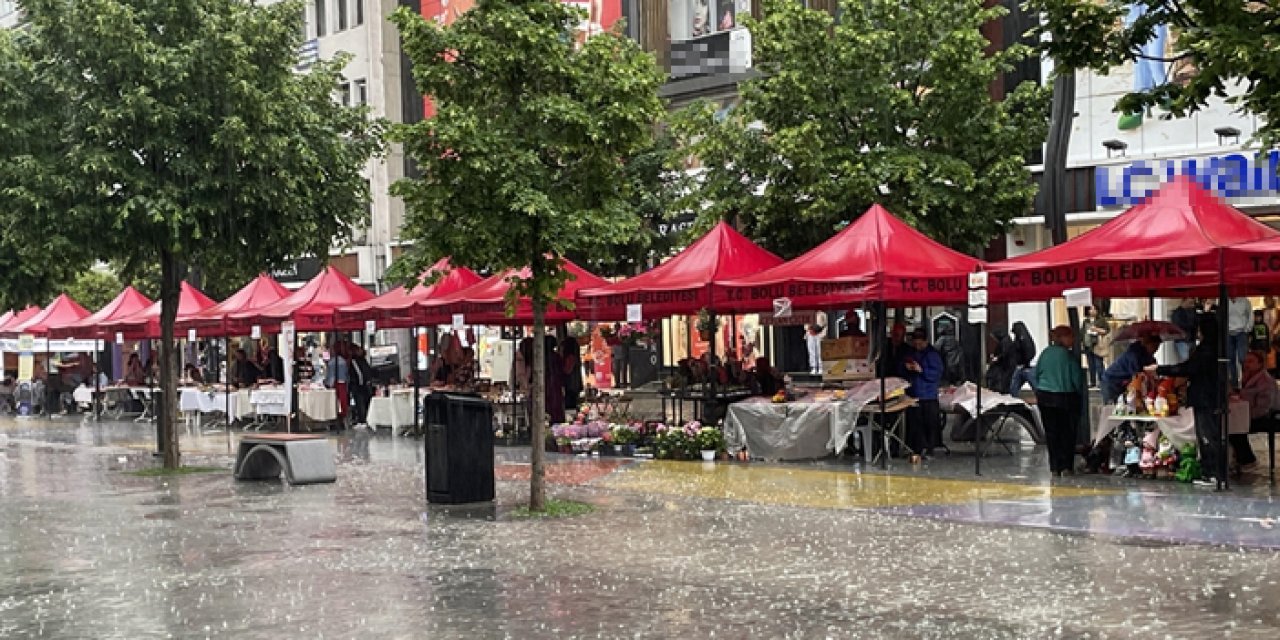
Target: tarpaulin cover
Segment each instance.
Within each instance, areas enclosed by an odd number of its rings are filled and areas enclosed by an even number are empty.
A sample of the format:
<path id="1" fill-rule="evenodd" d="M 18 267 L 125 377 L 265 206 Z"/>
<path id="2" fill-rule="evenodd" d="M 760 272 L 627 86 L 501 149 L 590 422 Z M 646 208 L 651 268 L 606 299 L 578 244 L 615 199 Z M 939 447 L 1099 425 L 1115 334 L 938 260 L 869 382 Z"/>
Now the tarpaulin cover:
<path id="1" fill-rule="evenodd" d="M 43 310 L 29 317 L 23 322 L 13 324 L 1 332 L 7 337 L 15 337 L 25 334 L 40 336 L 47 336 L 49 328 L 53 326 L 59 326 L 72 323 L 88 316 L 89 312 L 65 294 L 61 294 Z"/>
<path id="2" fill-rule="evenodd" d="M 267 274 L 260 274 L 255 279 L 225 300 L 178 322 L 176 326 L 182 331 L 195 328 L 200 336 L 209 337 L 221 337 L 227 335 L 226 326 L 226 318 L 232 314 L 247 313 L 267 307 L 290 295 L 290 291 Z"/>
<path id="3" fill-rule="evenodd" d="M 719 313 L 729 313 L 737 310 L 716 304 L 721 297 L 716 292 L 724 282 L 759 272 L 781 264 L 782 259 L 753 243 L 727 223 L 721 222 L 705 235 L 671 259 L 642 274 L 606 286 L 580 291 L 577 300 L 580 318 L 594 320 L 625 320 L 628 305 L 640 304 L 645 319 L 696 313 L 704 307 Z"/>
<path id="4" fill-rule="evenodd" d="M 859 383 L 848 390 L 846 399 L 837 401 L 772 403 L 769 398 L 755 398 L 730 405 L 725 419 L 725 438 L 729 451 L 746 447 L 752 456 L 770 460 L 805 460 L 821 458 L 842 452 L 855 428 L 861 411 L 881 396 L 881 383 L 878 379 Z M 884 381 L 885 393 L 891 394 L 908 386 L 908 382 L 900 378 L 889 378 Z"/>
<path id="5" fill-rule="evenodd" d="M 75 338 L 85 338 L 94 339 L 104 337 L 103 324 L 126 318 L 143 310 L 152 304 L 151 300 L 131 286 L 128 286 L 110 302 L 94 313 L 77 321 L 49 328 L 49 336 L 54 339 Z"/>
<path id="6" fill-rule="evenodd" d="M 725 298 L 716 300 L 716 308 L 730 308 L 740 311 L 769 311 L 775 298 L 790 298 L 793 309 L 823 309 L 853 302 L 870 301 L 909 304 L 938 304 L 959 303 L 967 301 L 967 277 L 982 261 L 943 246 L 908 225 L 877 204 L 869 209 L 847 227 L 814 249 L 786 263 L 758 273 L 724 283 L 721 292 Z"/>
<path id="7" fill-rule="evenodd" d="M 490 277 L 472 286 L 415 307 L 415 323 L 422 326 L 451 324 L 453 314 L 463 314 L 466 324 L 507 325 L 532 325 L 532 304 L 528 298 L 521 298 L 517 303 L 513 315 L 508 317 L 506 313 L 506 296 L 513 278 L 522 280 L 531 277 L 531 272 L 527 267 L 520 270 L 510 270 Z M 585 288 L 595 288 L 607 285 L 607 281 L 587 271 L 570 261 L 564 259 L 563 268 L 571 275 L 557 294 L 557 300 L 572 302 L 579 291 Z M 549 306 L 546 312 L 546 324 L 561 324 L 576 319 L 576 312 L 565 304 L 558 303 Z"/>
<path id="8" fill-rule="evenodd" d="M 448 258 L 443 258 L 428 269 L 419 277 L 419 283 L 426 281 L 432 275 L 439 272 L 446 272 L 436 283 L 428 285 L 419 284 L 411 289 L 401 286 L 391 290 L 369 301 L 341 308 L 337 312 L 336 321 L 342 329 L 360 329 L 366 320 L 375 320 L 379 328 L 406 328 L 414 326 L 413 309 L 418 305 L 441 298 L 479 283 L 483 279 L 468 268 L 452 266 Z"/>
<path id="9" fill-rule="evenodd" d="M 337 309 L 373 299 L 374 295 L 354 282 L 331 264 L 301 288 L 287 297 L 259 310 L 233 314 L 228 317 L 229 330 L 241 335 L 248 333 L 255 324 L 273 332 L 278 331 L 281 322 L 292 319 L 298 332 L 335 330 L 334 313 Z"/>
<path id="10" fill-rule="evenodd" d="M 41 307 L 35 306 L 29 306 L 22 310 L 17 312 L 7 312 L 8 319 L 2 324 L 0 324 L 0 335 L 7 333 L 11 328 L 16 327 L 24 323 L 42 311 Z"/>
<path id="11" fill-rule="evenodd" d="M 1200 296 L 1218 294 L 1224 248 L 1266 238 L 1280 237 L 1280 233 L 1240 212 L 1213 196 L 1189 176 L 1176 177 L 1147 200 L 1096 228 L 1058 246 L 990 265 L 989 295 L 992 302 L 1039 301 L 1061 296 L 1066 289 L 1089 287 L 1094 297 L 1145 297 L 1151 294 Z"/>
<path id="12" fill-rule="evenodd" d="M 112 337 L 117 333 L 122 333 L 126 339 L 132 340 L 143 339 L 156 339 L 161 337 L 161 323 L 162 301 L 156 301 L 144 309 L 134 314 L 103 324 L 103 336 Z M 185 281 L 180 286 L 179 301 L 175 324 L 193 316 L 205 309 L 213 306 L 216 302 Z"/>

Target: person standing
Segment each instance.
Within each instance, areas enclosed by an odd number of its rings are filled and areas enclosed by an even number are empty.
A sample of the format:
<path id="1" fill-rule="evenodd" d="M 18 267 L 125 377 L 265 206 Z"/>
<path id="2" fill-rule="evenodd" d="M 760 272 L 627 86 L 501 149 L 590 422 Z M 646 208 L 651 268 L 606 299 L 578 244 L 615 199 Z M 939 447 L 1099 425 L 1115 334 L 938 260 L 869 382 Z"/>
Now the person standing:
<path id="1" fill-rule="evenodd" d="M 1198 320 L 1199 343 L 1193 349 L 1187 361 L 1173 365 L 1158 366 L 1154 364 L 1146 365 L 1145 370 L 1163 376 L 1188 378 L 1187 405 L 1193 409 L 1194 422 L 1203 477 L 1195 483 L 1202 485 L 1214 485 L 1220 472 L 1219 465 L 1222 442 L 1216 413 L 1219 408 L 1219 386 L 1223 382 L 1217 378 L 1218 357 L 1217 342 L 1219 327 L 1214 314 L 1202 314 Z"/>
<path id="2" fill-rule="evenodd" d="M 613 388 L 622 389 L 630 385 L 629 366 L 629 346 L 619 336 L 621 325 L 615 323 L 614 334 L 610 341 L 610 350 L 613 380 Z"/>
<path id="3" fill-rule="evenodd" d="M 577 410 L 579 406 L 579 398 L 583 390 L 583 372 L 581 355 L 581 347 L 576 338 L 569 336 L 560 343 L 560 355 L 563 365 L 564 381 L 564 404 L 566 410 Z"/>
<path id="4" fill-rule="evenodd" d="M 808 356 L 809 373 L 815 375 L 820 375 L 822 371 L 821 346 L 823 327 L 814 324 L 806 325 L 805 338 Z"/>
<path id="5" fill-rule="evenodd" d="M 354 407 L 352 422 L 355 428 L 362 428 L 367 427 L 368 410 L 372 399 L 374 378 L 372 369 L 367 360 L 365 351 L 360 345 L 353 345 L 350 362 L 350 391 L 353 399 Z"/>
<path id="6" fill-rule="evenodd" d="M 906 326 L 900 322 L 895 322 L 892 327 L 888 342 L 882 346 L 877 365 L 877 377 L 886 377 L 900 375 L 904 361 L 911 351 L 911 345 L 906 344 Z"/>
<path id="7" fill-rule="evenodd" d="M 1081 413 L 1084 388 L 1084 375 L 1078 358 L 1072 357 L 1071 350 L 1074 344 L 1075 334 L 1068 326 L 1062 325 L 1055 328 L 1052 333 L 1052 343 L 1040 355 L 1034 371 L 1035 379 L 1034 389 L 1044 425 L 1051 473 L 1056 476 L 1070 475 L 1074 473 L 1075 441 Z"/>
<path id="8" fill-rule="evenodd" d="M 1185 334 L 1186 338 L 1177 340 L 1174 345 L 1179 363 L 1188 359 L 1197 330 L 1196 321 L 1196 301 L 1192 298 L 1183 298 L 1178 307 L 1172 312 L 1171 322 Z"/>
<path id="9" fill-rule="evenodd" d="M 338 430 L 344 429 L 347 420 L 350 403 L 349 387 L 350 377 L 350 365 L 349 354 L 346 342 L 340 341 L 334 344 L 331 359 L 326 370 L 326 385 L 335 391 L 338 419 Z"/>
<path id="10" fill-rule="evenodd" d="M 936 340 L 935 347 L 943 360 L 944 368 L 943 381 L 948 384 L 958 384 L 964 380 L 963 365 L 963 355 L 958 341 L 955 335 L 954 326 L 949 322 L 941 322 L 938 327 L 939 335 Z"/>
<path id="11" fill-rule="evenodd" d="M 1105 358 L 1111 348 L 1110 327 L 1109 323 L 1100 316 L 1096 307 L 1087 307 L 1082 333 L 1084 349 L 1088 364 L 1089 387 L 1098 388 L 1106 366 Z"/>
<path id="12" fill-rule="evenodd" d="M 902 375 L 911 384 L 907 393 L 917 400 L 917 405 L 907 410 L 908 447 L 915 453 L 911 462 L 919 462 L 922 457 L 932 457 L 934 446 L 941 446 L 941 417 L 938 394 L 944 368 L 942 357 L 934 347 L 929 344 L 926 331 L 918 328 L 912 334 L 912 349 L 903 360 Z"/>
<path id="13" fill-rule="evenodd" d="M 1228 310 L 1228 370 L 1231 388 L 1239 388 L 1240 377 L 1239 372 L 1242 366 L 1245 355 L 1248 350 L 1249 334 L 1253 324 L 1252 306 L 1248 298 L 1242 297 L 1230 298 Z"/>
<path id="14" fill-rule="evenodd" d="M 554 336 L 545 336 L 544 343 L 544 393 L 546 412 L 550 419 L 552 425 L 564 423 L 566 417 L 565 408 L 564 365 L 563 360 L 557 350 L 557 343 Z"/>

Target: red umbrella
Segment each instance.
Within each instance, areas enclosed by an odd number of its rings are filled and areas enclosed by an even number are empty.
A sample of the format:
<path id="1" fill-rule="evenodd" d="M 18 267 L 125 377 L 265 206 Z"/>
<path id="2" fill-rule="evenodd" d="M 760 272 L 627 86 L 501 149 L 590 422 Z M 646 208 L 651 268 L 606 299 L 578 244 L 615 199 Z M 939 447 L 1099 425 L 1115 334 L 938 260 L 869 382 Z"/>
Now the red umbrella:
<path id="1" fill-rule="evenodd" d="M 943 246 L 908 225 L 877 204 L 840 232 L 809 252 L 776 267 L 723 283 L 716 304 L 717 309 L 732 308 L 742 311 L 769 311 L 775 298 L 790 298 L 794 309 L 822 309 L 863 301 L 878 301 L 905 304 L 936 304 L 959 303 L 967 300 L 967 274 L 974 271 L 981 261 Z"/>
<path id="2" fill-rule="evenodd" d="M 69 338 L 91 338 L 100 339 L 107 335 L 103 329 L 103 325 L 128 317 L 141 311 L 152 305 L 152 301 L 139 292 L 133 286 L 128 286 L 109 303 L 96 312 L 77 321 L 62 325 L 49 327 L 49 336 L 54 339 Z"/>
<path id="3" fill-rule="evenodd" d="M 719 293 L 723 283 L 774 267 L 783 262 L 781 258 L 756 245 L 725 222 L 720 222 L 711 231 L 669 260 L 642 274 L 605 286 L 581 290 L 577 297 L 579 317 L 592 320 L 621 320 L 626 318 L 628 305 L 640 304 L 645 319 L 696 313 L 704 307 L 724 314 L 734 310 Z"/>

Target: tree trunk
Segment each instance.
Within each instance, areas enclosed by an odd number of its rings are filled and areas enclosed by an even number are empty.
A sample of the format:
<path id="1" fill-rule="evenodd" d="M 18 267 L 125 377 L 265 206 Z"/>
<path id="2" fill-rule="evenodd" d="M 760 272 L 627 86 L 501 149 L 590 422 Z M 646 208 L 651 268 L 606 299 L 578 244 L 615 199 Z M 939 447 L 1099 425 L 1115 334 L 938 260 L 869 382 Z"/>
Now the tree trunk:
<path id="1" fill-rule="evenodd" d="M 531 440 L 531 469 L 529 510 L 534 511 L 542 511 L 545 507 L 544 459 L 545 451 L 546 392 L 545 315 L 546 303 L 537 295 L 532 295 L 532 307 L 534 323 L 532 377 L 529 391 L 532 397 Z"/>
<path id="2" fill-rule="evenodd" d="M 181 275 L 179 265 L 174 255 L 168 251 L 161 251 L 161 332 L 159 370 L 161 395 L 157 405 L 156 416 L 159 421 L 165 469 L 178 469 L 181 463 L 176 420 L 177 395 L 176 390 L 176 362 L 177 352 L 174 339 L 174 326 L 180 298 Z"/>

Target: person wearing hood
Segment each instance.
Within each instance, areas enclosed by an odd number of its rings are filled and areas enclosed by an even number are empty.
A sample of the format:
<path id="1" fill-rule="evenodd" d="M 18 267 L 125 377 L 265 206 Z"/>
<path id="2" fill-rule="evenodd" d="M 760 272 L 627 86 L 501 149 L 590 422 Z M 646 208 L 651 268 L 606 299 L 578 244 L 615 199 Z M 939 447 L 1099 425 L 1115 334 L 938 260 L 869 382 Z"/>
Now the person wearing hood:
<path id="1" fill-rule="evenodd" d="M 1159 336 L 1149 334 L 1131 343 L 1126 351 L 1111 365 L 1103 372 L 1100 388 L 1104 406 L 1113 405 L 1134 377 L 1146 367 L 1157 363 L 1154 355 L 1161 345 Z"/>
<path id="2" fill-rule="evenodd" d="M 1012 329 L 1016 355 L 1016 364 L 1009 389 L 1009 395 L 1018 397 L 1024 384 L 1030 384 L 1035 391 L 1035 375 L 1033 364 L 1037 354 L 1035 342 L 1024 322 L 1019 321 L 1014 323 Z"/>
<path id="3" fill-rule="evenodd" d="M 1220 407 L 1219 394 L 1220 385 L 1226 382 L 1218 379 L 1218 348 L 1219 326 L 1213 314 L 1202 314 L 1198 319 L 1199 342 L 1186 361 L 1175 365 L 1158 366 L 1154 364 L 1147 365 L 1144 370 L 1163 376 L 1188 378 L 1187 405 L 1192 408 L 1203 477 L 1195 483 L 1199 485 L 1215 485 L 1220 472 L 1221 435 L 1216 413 Z"/>
<path id="4" fill-rule="evenodd" d="M 991 353 L 986 382 L 988 388 L 997 391 L 1006 390 L 1010 388 L 1018 357 L 1016 344 L 1010 336 L 1007 330 L 1002 327 L 998 327 L 992 330 L 992 337 L 995 343 Z"/>

